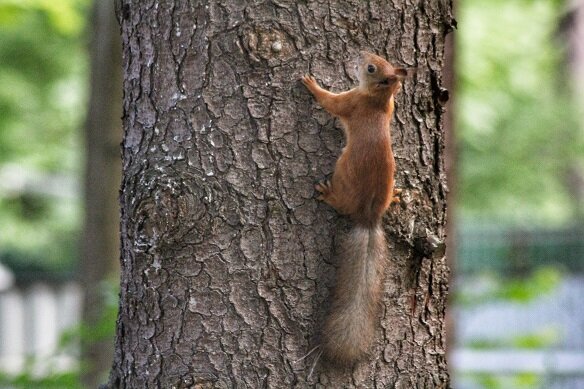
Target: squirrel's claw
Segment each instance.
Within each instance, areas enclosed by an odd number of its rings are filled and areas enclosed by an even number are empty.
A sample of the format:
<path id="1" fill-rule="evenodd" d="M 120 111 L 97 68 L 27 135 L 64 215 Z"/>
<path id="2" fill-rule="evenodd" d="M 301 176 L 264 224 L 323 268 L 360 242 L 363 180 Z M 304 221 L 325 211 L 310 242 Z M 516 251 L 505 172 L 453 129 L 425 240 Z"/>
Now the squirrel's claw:
<path id="1" fill-rule="evenodd" d="M 321 194 L 316 198 L 323 201 L 332 191 L 332 185 L 329 179 L 325 181 L 319 182 L 319 183 L 315 185 L 315 189 Z"/>
<path id="2" fill-rule="evenodd" d="M 392 203 L 398 203 L 401 201 L 399 196 L 402 192 L 402 189 L 396 188 L 394 188 L 392 194 Z"/>
<path id="3" fill-rule="evenodd" d="M 308 87 L 310 87 L 316 85 L 317 85 L 317 83 L 316 79 L 312 76 L 308 74 L 306 75 L 304 75 L 301 79 L 304 85 Z"/>

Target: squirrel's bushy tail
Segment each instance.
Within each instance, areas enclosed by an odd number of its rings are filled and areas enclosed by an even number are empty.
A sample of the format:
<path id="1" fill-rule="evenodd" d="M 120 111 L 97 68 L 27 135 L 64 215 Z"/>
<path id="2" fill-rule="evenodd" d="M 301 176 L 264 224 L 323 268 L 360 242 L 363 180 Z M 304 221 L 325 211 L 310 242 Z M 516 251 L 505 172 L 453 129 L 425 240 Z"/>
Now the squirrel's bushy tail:
<path id="1" fill-rule="evenodd" d="M 333 362 L 344 365 L 349 365 L 357 361 L 367 353 L 375 331 L 375 321 L 377 321 L 382 288 L 383 263 L 387 257 L 387 250 L 384 232 L 382 227 L 378 224 L 373 226 L 355 225 L 342 244 L 340 255 L 340 267 L 338 271 L 335 290 L 331 308 L 323 330 L 323 349 L 326 356 Z"/>

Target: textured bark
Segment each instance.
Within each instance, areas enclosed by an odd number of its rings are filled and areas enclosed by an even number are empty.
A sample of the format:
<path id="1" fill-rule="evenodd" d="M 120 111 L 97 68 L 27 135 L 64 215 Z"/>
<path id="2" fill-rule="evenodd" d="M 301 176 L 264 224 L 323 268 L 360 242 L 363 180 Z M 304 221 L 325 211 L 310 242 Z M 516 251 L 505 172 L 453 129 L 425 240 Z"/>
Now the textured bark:
<path id="1" fill-rule="evenodd" d="M 121 167 L 119 147 L 122 136 L 121 125 L 122 80 L 121 61 L 121 41 L 112 2 L 108 1 L 95 1 L 92 14 L 90 54 L 91 58 L 91 71 L 90 94 L 85 130 L 86 155 L 84 208 L 85 216 L 80 273 L 84 288 L 83 319 L 90 326 L 103 318 L 105 303 L 102 281 L 118 272 L 117 260 L 120 248 L 119 239 L 119 208 L 118 195 L 121 178 L 120 173 Z M 111 339 L 95 341 L 82 345 L 84 363 L 83 380 L 87 387 L 95 387 L 106 378 L 113 357 L 113 344 Z"/>
<path id="2" fill-rule="evenodd" d="M 257 2 L 233 0 L 207 3 L 133 0 L 120 3 L 125 75 L 122 211 L 122 278 L 115 360 L 109 383 L 111 387 L 160 387 L 277 388 L 300 387 L 434 388 L 448 386 L 443 329 L 448 273 L 444 255 L 446 193 L 443 157 L 443 93 L 440 89 L 443 64 L 444 38 L 452 23 L 450 2 L 432 1 L 415 5 L 402 1 L 331 1 L 318 3 L 285 1 Z M 397 100 L 393 131 L 398 186 L 404 189 L 401 202 L 383 221 L 389 244 L 382 312 L 370 358 L 352 370 L 338 370 L 317 359 L 318 351 L 303 358 L 319 341 L 319 333 L 335 277 L 334 248 L 349 222 L 315 199 L 313 184 L 331 172 L 343 143 L 339 124 L 315 104 L 298 79 L 309 71 L 328 89 L 339 91 L 355 85 L 353 61 L 363 49 L 375 51 L 399 65 L 418 67 L 418 72 L 405 84 Z"/>

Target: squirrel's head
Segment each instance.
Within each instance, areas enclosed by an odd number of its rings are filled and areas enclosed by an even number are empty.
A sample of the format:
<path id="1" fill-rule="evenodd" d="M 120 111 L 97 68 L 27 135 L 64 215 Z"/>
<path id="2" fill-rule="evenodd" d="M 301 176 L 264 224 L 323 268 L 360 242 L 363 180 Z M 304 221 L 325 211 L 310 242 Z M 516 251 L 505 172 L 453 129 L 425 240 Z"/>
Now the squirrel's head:
<path id="1" fill-rule="evenodd" d="M 388 61 L 370 52 L 362 51 L 358 67 L 358 77 L 361 87 L 371 92 L 381 91 L 388 92 L 392 95 L 396 93 L 401 86 L 401 82 L 407 77 L 408 73 L 406 69 L 393 67 Z"/>

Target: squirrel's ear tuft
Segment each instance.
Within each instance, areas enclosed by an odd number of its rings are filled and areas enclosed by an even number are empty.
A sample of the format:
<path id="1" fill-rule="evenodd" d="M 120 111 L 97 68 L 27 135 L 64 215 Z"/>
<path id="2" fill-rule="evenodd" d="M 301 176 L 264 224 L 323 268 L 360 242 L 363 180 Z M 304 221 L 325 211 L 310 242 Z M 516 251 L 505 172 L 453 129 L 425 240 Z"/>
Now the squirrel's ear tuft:
<path id="1" fill-rule="evenodd" d="M 397 77 L 398 75 L 398 78 L 403 79 L 407 77 L 408 77 L 408 70 L 405 68 L 394 68 L 394 72 Z"/>

